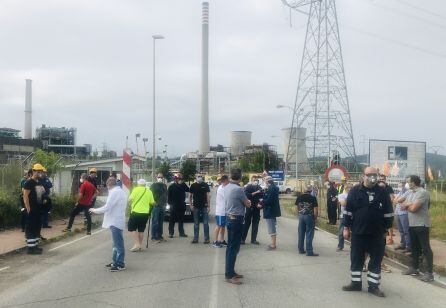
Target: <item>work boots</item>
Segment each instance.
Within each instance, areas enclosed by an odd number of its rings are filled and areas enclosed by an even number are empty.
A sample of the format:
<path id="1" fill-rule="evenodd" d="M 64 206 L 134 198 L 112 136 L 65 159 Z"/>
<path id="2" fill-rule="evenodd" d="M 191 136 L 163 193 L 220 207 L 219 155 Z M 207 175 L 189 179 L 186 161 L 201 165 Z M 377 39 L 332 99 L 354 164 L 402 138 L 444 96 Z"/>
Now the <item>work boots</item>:
<path id="1" fill-rule="evenodd" d="M 345 291 L 362 291 L 362 283 L 358 282 L 360 283 L 354 282 L 349 283 L 351 284 L 342 287 L 342 290 Z"/>

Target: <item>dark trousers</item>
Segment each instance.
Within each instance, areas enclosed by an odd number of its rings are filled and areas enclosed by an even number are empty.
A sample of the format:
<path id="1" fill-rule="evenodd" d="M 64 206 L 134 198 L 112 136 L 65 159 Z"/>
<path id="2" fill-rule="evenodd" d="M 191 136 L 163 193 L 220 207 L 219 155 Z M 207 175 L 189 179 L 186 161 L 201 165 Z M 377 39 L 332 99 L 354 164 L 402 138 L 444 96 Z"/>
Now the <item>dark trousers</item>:
<path id="1" fill-rule="evenodd" d="M 193 211 L 194 225 L 194 240 L 198 240 L 199 236 L 199 224 L 200 218 L 201 216 L 203 220 L 204 236 L 205 240 L 209 240 L 209 217 L 207 209 L 207 207 L 195 207 Z"/>
<path id="2" fill-rule="evenodd" d="M 162 238 L 163 234 L 163 230 L 164 212 L 164 208 L 161 206 L 157 205 L 153 207 L 151 215 L 152 217 L 152 221 L 151 230 L 152 234 L 151 236 L 152 240 L 158 240 Z"/>
<path id="3" fill-rule="evenodd" d="M 227 215 L 227 230 L 228 244 L 226 248 L 225 276 L 225 278 L 229 279 L 235 277 L 235 269 L 234 271 L 236 259 L 239 252 L 241 243 L 243 228 L 244 216 L 236 216 L 232 219 Z"/>
<path id="4" fill-rule="evenodd" d="M 305 243 L 306 251 L 307 255 L 309 255 L 313 254 L 313 246 L 312 244 L 314 236 L 314 228 L 315 224 L 313 215 L 299 215 L 298 238 L 298 249 L 301 253 L 305 250 L 304 247 L 304 241 Z"/>
<path id="5" fill-rule="evenodd" d="M 49 214 L 52 208 L 52 204 L 51 199 L 47 197 L 44 200 L 45 203 L 42 206 L 41 217 L 42 223 L 42 227 L 47 227 L 49 224 Z"/>
<path id="6" fill-rule="evenodd" d="M 427 265 L 427 269 L 428 273 L 433 273 L 433 254 L 432 250 L 430 246 L 429 233 L 429 227 L 409 227 L 409 232 L 411 240 L 412 247 L 412 265 L 414 269 L 419 269 L 419 259 L 422 253 L 424 255 Z"/>
<path id="7" fill-rule="evenodd" d="M 82 212 L 83 210 L 85 218 L 87 221 L 87 232 L 91 232 L 91 216 L 89 212 L 90 206 L 83 205 L 77 204 L 72 211 L 70 215 L 69 222 L 67 228 L 67 229 L 71 229 L 74 222 L 75 216 Z"/>
<path id="8" fill-rule="evenodd" d="M 22 208 L 20 209 L 21 211 L 21 226 L 22 232 L 24 232 L 26 227 L 27 217 L 27 212 L 26 208 Z"/>
<path id="9" fill-rule="evenodd" d="M 34 248 L 37 247 L 40 236 L 41 228 L 41 222 L 40 211 L 36 210 L 32 210 L 27 214 L 26 218 L 25 235 L 28 250 L 36 249 Z"/>
<path id="10" fill-rule="evenodd" d="M 337 218 L 337 205 L 335 204 L 329 203 L 327 206 L 327 212 L 330 225 L 331 224 L 336 224 Z"/>
<path id="11" fill-rule="evenodd" d="M 259 222 L 260 220 L 260 210 L 256 209 L 248 208 L 246 208 L 246 211 L 244 221 L 244 226 L 243 231 L 242 240 L 244 243 L 246 239 L 252 222 L 251 238 L 251 242 L 255 242 L 257 238 Z"/>
<path id="12" fill-rule="evenodd" d="M 174 235 L 175 220 L 176 221 L 178 222 L 178 231 L 180 235 L 184 235 L 185 234 L 184 229 L 184 221 L 185 207 L 180 205 L 181 206 L 170 205 L 172 206 L 169 219 L 169 235 Z"/>
<path id="13" fill-rule="evenodd" d="M 343 218 L 340 218 L 340 222 L 338 232 L 338 248 L 342 250 L 344 247 L 345 242 L 343 234 L 344 228 L 344 222 Z"/>
<path id="14" fill-rule="evenodd" d="M 368 272 L 367 277 L 369 289 L 378 288 L 380 284 L 381 276 L 381 264 L 384 256 L 385 246 L 385 239 L 384 235 L 353 235 L 351 237 L 351 279 L 353 284 L 362 284 L 362 271 L 365 259 L 365 254 L 368 253 L 370 257 L 368 265 Z"/>

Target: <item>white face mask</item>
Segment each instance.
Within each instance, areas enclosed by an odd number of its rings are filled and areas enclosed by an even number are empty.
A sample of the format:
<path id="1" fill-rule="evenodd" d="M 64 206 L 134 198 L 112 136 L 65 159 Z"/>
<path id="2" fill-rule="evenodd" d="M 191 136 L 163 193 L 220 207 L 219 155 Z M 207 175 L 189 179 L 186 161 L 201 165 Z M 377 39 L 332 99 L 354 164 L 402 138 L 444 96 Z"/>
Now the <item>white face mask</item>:
<path id="1" fill-rule="evenodd" d="M 159 183 L 163 182 L 163 178 L 157 178 L 157 182 L 161 182 Z"/>
<path id="2" fill-rule="evenodd" d="M 80 179 L 80 183 L 84 183 L 84 179 Z"/>
<path id="3" fill-rule="evenodd" d="M 406 188 L 404 189 L 408 189 L 406 190 L 410 189 L 409 183 L 406 183 L 404 187 Z"/>
<path id="4" fill-rule="evenodd" d="M 202 183 L 203 182 L 203 178 L 201 177 L 197 177 L 197 181 L 198 183 Z"/>

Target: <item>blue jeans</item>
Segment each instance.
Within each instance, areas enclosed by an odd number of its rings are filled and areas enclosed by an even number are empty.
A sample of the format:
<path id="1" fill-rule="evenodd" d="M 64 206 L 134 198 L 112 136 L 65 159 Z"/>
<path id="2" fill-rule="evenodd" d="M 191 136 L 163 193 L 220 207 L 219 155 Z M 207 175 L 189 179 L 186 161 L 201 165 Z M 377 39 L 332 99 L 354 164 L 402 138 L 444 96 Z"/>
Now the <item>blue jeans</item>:
<path id="1" fill-rule="evenodd" d="M 152 210 L 151 217 L 152 215 L 151 228 L 151 234 L 152 232 L 151 239 L 154 240 L 158 240 L 162 238 L 163 232 L 164 211 L 163 207 L 161 206 L 154 206 Z"/>
<path id="2" fill-rule="evenodd" d="M 307 255 L 308 255 L 313 253 L 313 248 L 312 244 L 314 235 L 314 227 L 315 225 L 313 215 L 299 215 L 298 238 L 298 248 L 300 252 L 304 252 L 304 246 L 305 236 L 306 238 L 306 251 Z"/>
<path id="3" fill-rule="evenodd" d="M 342 250 L 343 248 L 344 250 L 344 238 L 343 234 L 344 226 L 344 222 L 343 218 L 340 218 L 340 221 L 338 233 L 338 248 Z"/>
<path id="4" fill-rule="evenodd" d="M 125 257 L 125 252 L 123 234 L 123 230 L 120 229 L 114 226 L 110 226 L 111 234 L 112 232 L 113 248 L 113 253 L 112 257 L 113 265 L 115 266 L 119 266 L 124 267 L 125 265 L 124 259 Z"/>
<path id="5" fill-rule="evenodd" d="M 198 240 L 199 236 L 199 219 L 201 215 L 203 219 L 204 235 L 205 240 L 209 240 L 210 239 L 209 234 L 209 218 L 208 214 L 207 209 L 208 208 L 204 207 L 199 208 L 195 207 L 193 211 L 194 223 L 194 240 Z"/>
<path id="6" fill-rule="evenodd" d="M 409 225 L 408 214 L 404 214 L 402 215 L 396 215 L 397 224 L 399 232 L 401 236 L 401 245 L 403 248 L 410 249 L 411 247 L 411 241 L 409 231 Z"/>
<path id="7" fill-rule="evenodd" d="M 230 279 L 235 276 L 235 271 L 234 269 L 237 256 L 240 249 L 241 241 L 243 233 L 243 229 L 244 217 L 242 216 L 236 216 L 232 219 L 227 215 L 227 230 L 228 244 L 226 248 L 225 276 L 225 278 Z"/>

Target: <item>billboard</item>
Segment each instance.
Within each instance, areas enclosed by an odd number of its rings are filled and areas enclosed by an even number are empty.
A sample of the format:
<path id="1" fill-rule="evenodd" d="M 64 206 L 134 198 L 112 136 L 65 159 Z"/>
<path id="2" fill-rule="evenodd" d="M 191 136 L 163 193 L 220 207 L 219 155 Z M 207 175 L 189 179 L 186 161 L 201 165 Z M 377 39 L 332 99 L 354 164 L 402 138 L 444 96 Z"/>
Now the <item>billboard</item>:
<path id="1" fill-rule="evenodd" d="M 273 171 L 268 171 L 268 175 L 272 177 L 273 180 L 278 181 L 284 181 L 285 179 L 285 175 L 283 170 L 277 170 Z"/>
<path id="2" fill-rule="evenodd" d="M 404 180 L 410 175 L 416 175 L 420 176 L 421 180 L 425 182 L 426 172 L 426 142 L 386 140 L 369 139 L 369 165 L 378 168 L 381 173 L 386 175 L 390 184 L 395 184 Z"/>

